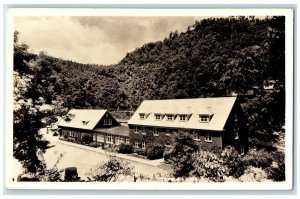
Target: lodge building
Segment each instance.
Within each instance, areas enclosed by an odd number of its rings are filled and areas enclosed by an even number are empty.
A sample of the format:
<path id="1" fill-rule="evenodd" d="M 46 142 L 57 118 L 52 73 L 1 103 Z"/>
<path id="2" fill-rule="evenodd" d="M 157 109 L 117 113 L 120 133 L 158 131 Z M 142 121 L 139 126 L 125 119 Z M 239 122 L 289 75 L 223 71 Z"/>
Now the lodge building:
<path id="1" fill-rule="evenodd" d="M 127 124 L 121 124 L 106 110 L 73 109 L 67 114 L 71 121 L 65 121 L 58 123 L 61 130 L 61 135 L 67 139 L 79 142 L 83 142 L 83 137 L 89 137 L 91 141 L 97 144 L 110 145 L 117 145 L 121 143 L 130 143 L 136 148 L 146 149 L 149 144 L 156 142 L 166 146 L 171 146 L 172 139 L 172 135 L 180 130 L 189 132 L 193 137 L 195 141 L 199 142 L 200 147 L 205 150 L 222 149 L 228 145 L 232 145 L 243 154 L 248 150 L 248 130 L 245 117 L 237 97 L 217 97 L 213 98 L 178 99 L 162 100 L 144 100 L 132 116 Z"/>
<path id="2" fill-rule="evenodd" d="M 68 120 L 61 121 L 58 125 L 60 129 L 60 136 L 70 141 L 73 141 L 81 143 L 87 141 L 93 142 L 94 144 L 98 145 L 102 144 L 107 145 L 117 145 L 121 143 L 129 143 L 129 134 L 127 125 L 122 125 L 106 110 L 80 109 L 71 109 L 67 115 Z"/>
<path id="3" fill-rule="evenodd" d="M 163 100 L 144 100 L 128 122 L 129 128 L 129 135 L 131 142 L 136 147 L 146 148 L 149 143 L 157 142 L 166 146 L 171 145 L 171 139 L 172 135 L 180 130 L 189 132 L 193 136 L 195 141 L 199 142 L 201 149 L 207 150 L 218 149 L 223 149 L 225 146 L 230 145 L 235 146 L 243 155 L 248 149 L 248 129 L 246 123 L 246 119 L 239 103 L 237 97 L 218 97 L 214 98 L 179 99 Z"/>

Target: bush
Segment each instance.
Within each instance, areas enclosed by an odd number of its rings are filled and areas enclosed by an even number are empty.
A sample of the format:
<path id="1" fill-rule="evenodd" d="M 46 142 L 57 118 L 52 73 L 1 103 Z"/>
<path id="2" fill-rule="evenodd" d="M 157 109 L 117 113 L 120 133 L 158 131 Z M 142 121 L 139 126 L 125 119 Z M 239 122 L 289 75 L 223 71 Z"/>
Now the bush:
<path id="1" fill-rule="evenodd" d="M 162 145 L 157 143 L 153 143 L 155 144 L 152 144 L 148 147 L 147 152 L 147 158 L 151 160 L 158 159 L 162 158 L 163 156 L 165 147 Z"/>
<path id="2" fill-rule="evenodd" d="M 121 143 L 118 147 L 117 152 L 119 153 L 128 154 L 133 153 L 134 149 L 132 145 L 130 144 Z"/>
<path id="3" fill-rule="evenodd" d="M 229 175 L 235 177 L 235 178 L 239 178 L 242 174 L 243 175 L 246 168 L 242 161 L 241 156 L 237 150 L 235 150 L 235 148 L 231 146 L 226 146 L 222 152 L 221 155 L 222 161 L 223 159 L 223 164 L 227 166 L 229 169 Z"/>
<path id="4" fill-rule="evenodd" d="M 93 142 L 93 137 L 89 135 L 85 134 L 82 136 L 82 142 L 86 143 L 90 143 Z"/>
<path id="5" fill-rule="evenodd" d="M 192 161 L 194 169 L 191 172 L 191 174 L 199 178 L 203 177 L 216 182 L 221 182 L 225 180 L 224 177 L 229 175 L 230 170 L 227 166 L 223 164 L 223 160 L 218 156 L 214 153 L 205 151 L 202 151 L 198 153 L 193 153 L 192 157 Z"/>
<path id="6" fill-rule="evenodd" d="M 89 181 L 98 181 L 111 182 L 115 182 L 122 176 L 131 176 L 132 174 L 133 167 L 130 166 L 129 163 L 123 161 L 115 156 L 110 156 L 108 161 L 104 163 L 97 164 L 95 167 L 91 168 L 89 172 L 86 173 L 91 177 L 88 177 Z"/>
<path id="7" fill-rule="evenodd" d="M 138 155 L 147 156 L 147 150 L 138 148 L 139 149 L 135 149 L 135 151 Z"/>
<path id="8" fill-rule="evenodd" d="M 285 156 L 282 152 L 278 152 L 278 151 L 276 152 L 272 152 L 271 154 L 273 158 L 273 161 L 270 167 L 266 168 L 266 172 L 268 176 L 268 179 L 271 179 L 275 181 L 284 181 L 285 179 Z"/>
<path id="9" fill-rule="evenodd" d="M 273 162 L 272 166 L 265 169 L 266 173 L 267 173 L 268 179 L 271 179 L 275 181 L 285 181 L 285 164 L 283 163 L 279 163 L 279 164 L 275 162 Z"/>
<path id="10" fill-rule="evenodd" d="M 184 178 L 189 176 L 191 171 L 194 169 L 192 159 L 192 154 L 198 151 L 199 147 L 198 143 L 194 141 L 193 137 L 191 136 L 189 132 L 185 132 L 184 130 L 179 130 L 178 133 L 175 133 L 172 138 L 172 147 L 170 150 L 170 162 L 172 165 L 172 173 L 173 177 L 177 178 L 180 177 Z"/>
<path id="11" fill-rule="evenodd" d="M 259 182 L 263 181 L 267 179 L 267 175 L 265 171 L 260 168 L 258 168 L 250 166 L 251 167 L 248 167 L 245 171 L 245 173 L 241 176 L 240 176 L 239 180 L 241 180 L 243 182 Z"/>
<path id="12" fill-rule="evenodd" d="M 257 168 L 261 168 L 264 169 L 271 166 L 274 159 L 273 155 L 269 152 L 263 150 L 260 150 L 256 151 L 249 151 L 243 158 L 242 156 L 242 161 L 244 165 L 248 166 L 252 166 Z"/>
<path id="13" fill-rule="evenodd" d="M 171 159 L 171 150 L 165 150 L 163 154 L 164 162 L 168 164 L 172 163 L 171 162 L 170 157 Z"/>

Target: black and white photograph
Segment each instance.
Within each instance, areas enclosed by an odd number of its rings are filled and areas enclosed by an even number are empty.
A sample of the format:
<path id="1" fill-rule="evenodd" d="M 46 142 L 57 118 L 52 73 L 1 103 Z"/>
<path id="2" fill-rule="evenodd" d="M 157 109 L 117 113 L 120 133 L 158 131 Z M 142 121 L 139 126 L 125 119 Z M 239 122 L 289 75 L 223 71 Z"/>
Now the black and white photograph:
<path id="1" fill-rule="evenodd" d="M 5 177 L 8 188 L 26 189 L 34 187 L 48 189 L 54 188 L 107 189 L 184 189 L 230 189 L 292 189 L 293 119 L 293 9 L 196 10 L 104 9 L 13 9 L 8 10 L 9 29 L 7 34 L 11 41 L 7 43 L 8 57 L 7 75 L 11 82 L 11 89 L 7 90 L 8 113 L 6 139 L 6 168 Z"/>

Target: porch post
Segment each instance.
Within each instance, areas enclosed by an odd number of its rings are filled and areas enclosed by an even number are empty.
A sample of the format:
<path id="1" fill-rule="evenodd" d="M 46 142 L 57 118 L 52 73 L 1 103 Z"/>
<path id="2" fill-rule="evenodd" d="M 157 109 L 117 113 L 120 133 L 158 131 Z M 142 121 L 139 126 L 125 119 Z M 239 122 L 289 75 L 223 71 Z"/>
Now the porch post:
<path id="1" fill-rule="evenodd" d="M 97 132 L 95 132 L 95 143 L 97 147 Z"/>

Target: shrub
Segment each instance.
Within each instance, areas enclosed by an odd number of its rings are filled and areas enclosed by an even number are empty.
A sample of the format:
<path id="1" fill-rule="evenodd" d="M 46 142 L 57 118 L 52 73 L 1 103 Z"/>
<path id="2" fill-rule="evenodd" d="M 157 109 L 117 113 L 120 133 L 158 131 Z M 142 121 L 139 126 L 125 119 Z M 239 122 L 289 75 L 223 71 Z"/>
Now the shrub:
<path id="1" fill-rule="evenodd" d="M 223 164 L 227 166 L 229 169 L 229 175 L 234 177 L 237 178 L 244 174 L 244 172 L 245 168 L 246 168 L 241 159 L 241 156 L 237 150 L 235 150 L 235 148 L 231 146 L 226 146 L 222 152 L 221 155 L 222 161 L 223 159 Z"/>
<path id="2" fill-rule="evenodd" d="M 275 162 L 273 162 L 272 166 L 267 168 L 266 168 L 265 172 L 266 171 L 268 178 L 269 179 L 271 179 L 275 181 L 285 181 L 285 164 L 283 163 L 279 163 L 279 164 Z"/>
<path id="3" fill-rule="evenodd" d="M 189 132 L 186 132 L 182 130 L 179 130 L 177 134 L 176 132 L 172 138 L 173 147 L 170 150 L 170 162 L 172 165 L 172 174 L 175 178 L 182 177 L 184 178 L 189 176 L 190 172 L 194 169 L 192 159 L 192 154 L 199 150 L 199 146 L 193 139 Z"/>
<path id="4" fill-rule="evenodd" d="M 269 152 L 263 150 L 260 150 L 256 151 L 249 151 L 243 158 L 242 156 L 242 161 L 244 165 L 248 166 L 252 166 L 257 168 L 261 168 L 264 169 L 270 166 L 271 166 L 272 163 L 274 159 L 273 155 Z"/>
<path id="5" fill-rule="evenodd" d="M 40 176 L 37 174 L 29 172 L 30 173 L 25 172 L 23 173 L 22 173 L 19 175 L 18 176 L 17 181 L 40 181 Z"/>
<path id="6" fill-rule="evenodd" d="M 117 152 L 119 153 L 128 154 L 133 153 L 134 149 L 132 145 L 130 144 L 121 143 L 118 147 Z"/>
<path id="7" fill-rule="evenodd" d="M 216 182 L 220 182 L 224 181 L 224 177 L 229 175 L 230 170 L 227 166 L 223 164 L 223 160 L 218 156 L 214 153 L 205 151 L 202 151 L 198 153 L 194 153 L 192 156 L 192 161 L 194 169 L 191 172 L 191 174 L 199 178 L 203 177 Z"/>
<path id="8" fill-rule="evenodd" d="M 93 137 L 89 135 L 85 134 L 82 136 L 82 142 L 89 143 L 93 142 Z"/>
<path id="9" fill-rule="evenodd" d="M 110 182 L 114 182 L 118 180 L 120 176 L 128 176 L 132 175 L 132 172 L 133 168 L 127 162 L 123 162 L 120 158 L 118 158 L 115 156 L 110 156 L 108 161 L 106 163 L 98 164 L 87 173 L 90 177 L 88 179 L 91 181 L 99 181 Z"/>
<path id="10" fill-rule="evenodd" d="M 165 163 L 170 164 L 171 162 L 170 157 L 171 159 L 171 151 L 169 150 L 165 150 L 163 154 L 164 161 Z"/>
<path id="11" fill-rule="evenodd" d="M 243 181 L 244 182 L 259 182 L 263 181 L 267 179 L 267 175 L 265 171 L 260 168 L 258 168 L 250 166 L 251 167 L 248 167 L 245 171 L 245 173 L 241 176 L 240 176 L 239 180 Z"/>
<path id="12" fill-rule="evenodd" d="M 266 172 L 268 176 L 268 179 L 271 179 L 275 181 L 284 181 L 285 179 L 285 156 L 282 152 L 278 152 L 272 152 L 271 154 L 273 158 L 273 162 L 272 162 L 271 166 L 266 168 Z"/>
<path id="13" fill-rule="evenodd" d="M 164 148 L 166 148 L 162 145 L 157 143 L 154 143 L 150 145 L 147 150 L 147 158 L 151 160 L 158 159 L 162 158 L 164 153 Z"/>

